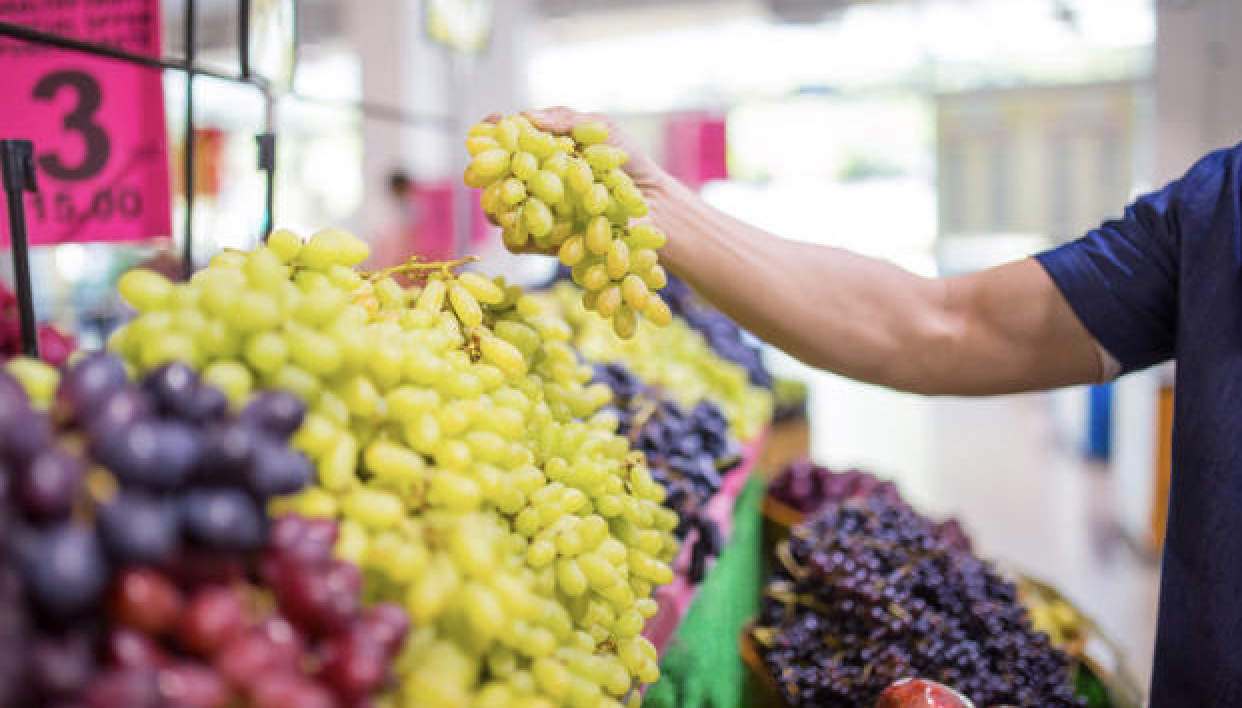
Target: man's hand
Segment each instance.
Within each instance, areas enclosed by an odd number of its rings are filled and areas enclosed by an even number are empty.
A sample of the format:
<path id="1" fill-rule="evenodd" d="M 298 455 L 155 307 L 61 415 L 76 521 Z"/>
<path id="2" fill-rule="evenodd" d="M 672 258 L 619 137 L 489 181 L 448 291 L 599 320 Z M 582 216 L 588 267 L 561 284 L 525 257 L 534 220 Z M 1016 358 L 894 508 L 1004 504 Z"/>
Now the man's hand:
<path id="1" fill-rule="evenodd" d="M 629 158 L 622 167 L 642 193 L 650 211 L 649 215 L 642 220 L 660 224 L 659 213 L 661 204 L 667 201 L 666 195 L 677 182 L 644 152 L 605 115 L 592 113 L 581 113 L 565 107 L 554 107 L 546 109 L 526 111 L 522 113 L 537 129 L 556 135 L 571 135 L 574 126 L 587 122 L 598 122 L 607 126 L 609 137 L 608 143 L 624 150 Z M 556 256 L 556 249 L 539 249 L 529 242 L 517 252 Z M 502 118 L 502 114 L 494 113 L 485 118 L 486 122 L 495 123 Z M 489 222 L 496 223 L 492 216 L 488 215 Z"/>

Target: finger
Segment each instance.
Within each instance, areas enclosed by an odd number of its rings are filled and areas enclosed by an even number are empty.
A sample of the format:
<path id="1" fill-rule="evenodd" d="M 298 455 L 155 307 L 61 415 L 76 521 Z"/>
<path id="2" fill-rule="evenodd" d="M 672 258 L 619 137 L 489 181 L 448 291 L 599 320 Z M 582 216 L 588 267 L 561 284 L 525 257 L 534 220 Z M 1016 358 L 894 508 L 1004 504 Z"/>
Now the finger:
<path id="1" fill-rule="evenodd" d="M 539 129 L 556 134 L 568 134 L 574 125 L 581 120 L 580 114 L 566 107 L 554 107 L 546 109 L 527 111 L 523 114 Z"/>
<path id="2" fill-rule="evenodd" d="M 502 118 L 501 114 L 497 112 L 493 112 L 483 119 L 483 122 L 490 123 L 496 123 Z"/>

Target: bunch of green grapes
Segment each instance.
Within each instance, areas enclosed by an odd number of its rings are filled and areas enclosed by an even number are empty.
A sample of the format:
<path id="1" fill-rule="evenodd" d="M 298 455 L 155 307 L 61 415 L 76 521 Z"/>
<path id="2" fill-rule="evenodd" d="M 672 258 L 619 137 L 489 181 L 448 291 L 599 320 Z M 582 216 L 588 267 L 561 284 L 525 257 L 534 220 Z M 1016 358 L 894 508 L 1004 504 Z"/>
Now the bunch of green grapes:
<path id="1" fill-rule="evenodd" d="M 583 305 L 610 320 L 617 335 L 626 339 L 635 332 L 639 314 L 656 325 L 665 326 L 671 319 L 670 309 L 656 291 L 668 284 L 656 251 L 666 243 L 665 235 L 650 223 L 630 223 L 649 211 L 640 191 L 621 167 L 629 158 L 621 148 L 607 144 L 609 136 L 606 124 L 588 121 L 574 126 L 571 136 L 556 136 L 536 129 L 525 116 L 517 115 L 473 126 L 465 143 L 473 159 L 465 173 L 466 185 L 482 188 L 481 206 L 503 229 L 504 243 L 515 251 L 532 246 L 541 250 L 556 250 L 560 262 L 571 269 L 574 282 L 584 288 Z"/>
<path id="2" fill-rule="evenodd" d="M 475 273 L 456 274 L 451 264 L 417 264 L 367 276 L 352 269 L 367 256 L 365 244 L 338 230 L 326 230 L 304 243 L 287 230 L 273 233 L 267 245 L 249 253 L 223 253 L 187 284 L 175 285 L 148 271 L 130 273 L 119 283 L 123 296 L 142 313 L 111 342 L 139 370 L 176 358 L 193 363 L 240 402 L 256 387 L 286 388 L 308 401 L 310 411 L 293 442 L 316 463 L 317 484 L 281 504 L 281 510 L 340 520 L 337 553 L 364 568 L 369 600 L 402 602 L 415 626 L 397 665 L 400 686 L 392 701 L 402 706 L 614 707 L 658 677 L 656 650 L 641 634 L 645 621 L 658 610 L 651 590 L 671 581 L 677 516 L 661 505 L 665 490 L 653 480 L 642 456 L 616 433 L 617 419 L 599 409 L 611 399 L 607 386 L 590 384 L 591 371 L 570 348 L 570 326 L 519 289 Z M 422 277 L 420 286 L 405 288 L 390 276 L 400 271 Z"/>
<path id="3" fill-rule="evenodd" d="M 623 363 L 644 381 L 663 386 L 683 405 L 692 406 L 702 400 L 710 400 L 721 406 L 734 433 L 743 440 L 753 439 L 770 423 L 773 409 L 773 399 L 770 391 L 754 386 L 744 368 L 719 356 L 702 334 L 676 317 L 669 326 L 661 329 L 640 325 L 630 339 L 619 339 L 581 306 L 578 289 L 567 283 L 560 283 L 540 300 L 559 312 L 574 329 L 574 344 L 586 359 L 602 362 L 618 361 Z"/>

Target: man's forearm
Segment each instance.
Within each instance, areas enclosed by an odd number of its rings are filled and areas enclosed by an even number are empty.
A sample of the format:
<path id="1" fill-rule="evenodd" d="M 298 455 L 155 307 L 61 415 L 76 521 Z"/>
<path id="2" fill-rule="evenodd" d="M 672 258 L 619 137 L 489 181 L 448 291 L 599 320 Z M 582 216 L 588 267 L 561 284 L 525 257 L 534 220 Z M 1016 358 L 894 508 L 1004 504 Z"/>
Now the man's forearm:
<path id="1" fill-rule="evenodd" d="M 658 225 L 670 235 L 662 256 L 670 269 L 743 327 L 807 363 L 854 379 L 919 393 L 980 395 L 1023 391 L 1096 381 L 1102 376 L 1096 346 L 1040 266 L 1031 259 L 952 279 L 924 279 L 889 263 L 837 249 L 777 238 L 712 208 L 678 182 L 669 179 L 652 190 Z"/>
<path id="2" fill-rule="evenodd" d="M 837 249 L 779 239 L 708 206 L 680 184 L 671 180 L 658 191 L 656 211 L 660 227 L 670 235 L 662 256 L 669 268 L 744 327 L 809 364 L 856 379 L 916 391 L 938 388 L 935 353 L 926 347 L 945 346 L 954 333 L 943 303 L 944 283 L 921 278 L 891 264 Z M 909 357 L 910 350 L 924 348 L 923 357 Z"/>

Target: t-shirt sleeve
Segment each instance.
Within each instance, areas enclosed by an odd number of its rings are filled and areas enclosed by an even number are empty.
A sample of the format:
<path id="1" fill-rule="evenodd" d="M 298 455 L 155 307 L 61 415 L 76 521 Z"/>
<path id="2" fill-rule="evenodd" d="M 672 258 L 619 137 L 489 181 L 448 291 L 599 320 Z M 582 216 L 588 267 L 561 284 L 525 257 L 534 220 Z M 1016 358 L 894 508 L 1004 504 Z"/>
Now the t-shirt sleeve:
<path id="1" fill-rule="evenodd" d="M 1194 166 L 1185 176 L 1156 192 L 1138 198 L 1119 219 L 1108 221 L 1079 239 L 1036 256 L 1076 314 L 1098 343 L 1120 363 L 1123 372 L 1138 370 L 1173 358 L 1176 346 L 1179 264 L 1183 229 L 1200 222 L 1206 214 L 1215 213 L 1213 206 L 1230 191 L 1239 147 L 1210 154 Z"/>

